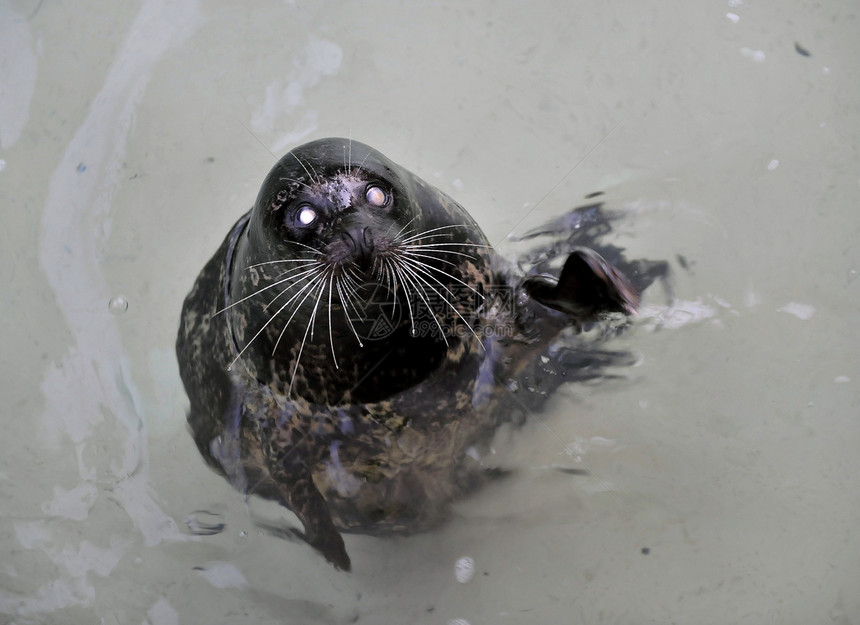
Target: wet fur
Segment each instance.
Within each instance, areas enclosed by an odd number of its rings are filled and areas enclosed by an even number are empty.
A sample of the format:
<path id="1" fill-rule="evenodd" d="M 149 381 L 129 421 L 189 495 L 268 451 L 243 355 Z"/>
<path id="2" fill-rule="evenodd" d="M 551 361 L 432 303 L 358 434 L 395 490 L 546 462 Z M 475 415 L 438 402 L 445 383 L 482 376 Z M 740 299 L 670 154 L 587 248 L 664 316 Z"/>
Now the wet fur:
<path id="1" fill-rule="evenodd" d="M 351 567 L 340 532 L 383 534 L 424 530 L 444 519 L 450 502 L 481 483 L 485 469 L 466 452 L 486 442 L 500 422 L 533 409 L 562 381 L 599 375 L 600 365 L 618 361 L 611 353 L 573 347 L 549 349 L 554 338 L 567 327 L 575 328 L 606 312 L 631 312 L 637 302 L 636 287 L 597 253 L 580 246 L 589 239 L 581 223 L 569 231 L 574 238 L 525 260 L 525 273 L 498 257 L 468 213 L 453 200 L 365 145 L 340 139 L 328 139 L 301 146 L 280 160 L 264 182 L 254 208 L 239 220 L 198 277 L 184 304 L 177 342 L 181 376 L 191 402 L 188 423 L 203 458 L 243 492 L 272 499 L 296 513 L 304 526 L 302 537 L 341 570 Z M 350 318 L 360 309 L 380 312 L 367 302 L 366 284 L 383 284 L 393 306 L 401 306 L 400 324 L 380 341 L 362 340 Z M 361 202 L 368 184 L 384 184 L 396 203 L 387 212 Z M 664 270 L 661 266 L 627 262 L 618 252 L 616 261 L 644 286 Z M 534 396 L 511 395 L 517 381 L 533 383 L 544 374 L 553 380 Z M 310 233 L 295 217 L 302 204 L 326 215 Z M 513 309 L 479 296 L 504 288 L 515 297 Z M 567 258 L 558 278 L 546 263 L 554 257 Z M 437 305 L 430 319 L 414 317 L 432 299 Z M 583 221 L 591 228 L 607 221 L 599 210 Z M 569 367 L 577 353 L 589 367 Z"/>

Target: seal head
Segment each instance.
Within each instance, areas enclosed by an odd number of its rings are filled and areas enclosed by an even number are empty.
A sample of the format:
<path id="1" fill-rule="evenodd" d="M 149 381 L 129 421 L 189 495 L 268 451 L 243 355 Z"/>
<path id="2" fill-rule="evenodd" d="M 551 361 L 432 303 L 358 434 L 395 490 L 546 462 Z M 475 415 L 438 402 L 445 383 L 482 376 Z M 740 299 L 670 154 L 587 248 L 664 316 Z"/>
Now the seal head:
<path id="1" fill-rule="evenodd" d="M 331 405 L 380 400 L 420 382 L 445 356 L 448 347 L 444 330 L 452 318 L 475 329 L 474 300 L 484 289 L 490 273 L 483 250 L 489 243 L 465 209 L 365 144 L 340 140 L 319 140 L 294 149 L 277 163 L 265 180 L 242 236 L 238 240 L 231 270 L 229 321 L 241 358 L 261 383 L 274 385 L 279 394 Z M 431 311 L 438 322 L 435 332 L 414 332 L 414 317 Z M 398 375 L 379 378 L 368 365 L 385 360 L 387 370 L 398 369 Z M 367 320 L 387 319 L 388 325 L 372 333 Z M 469 286 L 451 290 L 449 284 Z"/>

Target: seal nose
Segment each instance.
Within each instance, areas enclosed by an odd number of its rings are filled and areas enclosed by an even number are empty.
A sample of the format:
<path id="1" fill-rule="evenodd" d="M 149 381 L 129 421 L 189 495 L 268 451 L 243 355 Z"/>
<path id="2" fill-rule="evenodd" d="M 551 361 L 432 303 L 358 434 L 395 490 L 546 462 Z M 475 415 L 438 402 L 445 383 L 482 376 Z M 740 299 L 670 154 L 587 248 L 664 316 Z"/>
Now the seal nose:
<path id="1" fill-rule="evenodd" d="M 374 247 L 372 233 L 370 227 L 355 227 L 342 233 L 343 239 L 351 253 L 356 263 L 365 266 L 369 265 L 371 260 Z"/>

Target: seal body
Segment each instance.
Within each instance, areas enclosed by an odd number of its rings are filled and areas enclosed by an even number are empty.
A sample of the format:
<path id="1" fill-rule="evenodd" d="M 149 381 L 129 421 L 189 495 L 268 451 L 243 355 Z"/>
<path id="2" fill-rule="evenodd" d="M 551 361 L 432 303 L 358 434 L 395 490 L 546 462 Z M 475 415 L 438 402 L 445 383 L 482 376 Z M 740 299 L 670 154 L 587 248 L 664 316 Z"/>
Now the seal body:
<path id="1" fill-rule="evenodd" d="M 176 346 L 181 376 L 190 401 L 189 426 L 203 458 L 242 491 L 272 499 L 296 513 L 305 528 L 300 535 L 339 569 L 351 568 L 340 532 L 382 534 L 423 530 L 443 520 L 449 503 L 481 482 L 485 470 L 472 454 L 511 413 L 510 384 L 526 373 L 565 327 L 575 329 L 605 312 L 632 313 L 639 299 L 632 283 L 595 251 L 574 245 L 547 252 L 547 256 L 565 256 L 561 271 L 522 273 L 495 253 L 478 225 L 459 204 L 368 146 L 343 139 L 321 139 L 294 149 L 279 161 L 265 179 L 252 211 L 241 217 L 197 279 L 184 304 Z"/>

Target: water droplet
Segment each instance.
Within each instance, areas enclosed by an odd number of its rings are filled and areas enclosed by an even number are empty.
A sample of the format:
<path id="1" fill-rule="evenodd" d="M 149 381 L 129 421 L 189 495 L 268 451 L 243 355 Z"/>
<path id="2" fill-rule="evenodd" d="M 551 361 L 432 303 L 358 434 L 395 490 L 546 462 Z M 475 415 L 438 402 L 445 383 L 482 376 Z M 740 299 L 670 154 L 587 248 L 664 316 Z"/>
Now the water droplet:
<path id="1" fill-rule="evenodd" d="M 128 307 L 128 301 L 123 295 L 119 295 L 112 298 L 109 302 L 109 309 L 112 314 L 117 315 L 122 314 L 127 311 Z"/>
<path id="2" fill-rule="evenodd" d="M 200 510 L 190 513 L 185 521 L 186 524 L 192 534 L 205 536 L 217 534 L 224 530 L 225 524 L 221 515 L 204 510 Z"/>
<path id="3" fill-rule="evenodd" d="M 4 159 L 0 159 L 0 171 L 2 171 L 6 169 L 7 163 Z"/>
<path id="4" fill-rule="evenodd" d="M 458 582 L 466 584 L 475 576 L 475 562 L 473 558 L 466 556 L 458 559 L 455 565 L 455 576 Z"/>

